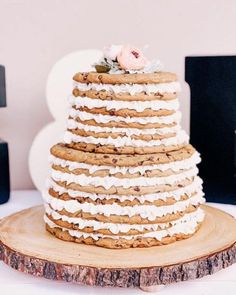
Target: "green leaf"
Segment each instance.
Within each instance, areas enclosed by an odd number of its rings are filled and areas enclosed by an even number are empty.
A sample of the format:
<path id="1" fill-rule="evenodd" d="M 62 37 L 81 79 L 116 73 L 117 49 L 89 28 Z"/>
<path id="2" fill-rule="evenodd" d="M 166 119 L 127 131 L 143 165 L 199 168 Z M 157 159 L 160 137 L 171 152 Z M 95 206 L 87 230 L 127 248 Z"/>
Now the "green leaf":
<path id="1" fill-rule="evenodd" d="M 95 68 L 98 73 L 105 73 L 109 72 L 111 68 L 107 65 L 103 64 L 101 65 L 95 65 Z"/>

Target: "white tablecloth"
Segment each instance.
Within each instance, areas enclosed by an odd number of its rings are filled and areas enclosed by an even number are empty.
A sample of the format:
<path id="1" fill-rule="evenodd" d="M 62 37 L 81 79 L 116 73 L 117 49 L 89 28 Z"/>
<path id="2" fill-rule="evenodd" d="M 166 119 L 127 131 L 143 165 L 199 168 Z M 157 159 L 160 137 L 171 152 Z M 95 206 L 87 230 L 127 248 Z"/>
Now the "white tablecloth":
<path id="1" fill-rule="evenodd" d="M 113 295 L 122 294 L 126 295 L 139 294 L 145 294 L 144 292 L 138 289 L 99 288 L 95 287 L 81 286 L 73 284 L 48 280 L 27 275 L 14 270 L 7 266 L 2 262 L 0 262 L 0 295 L 10 295 L 14 294 L 23 295 L 38 295 L 57 294 L 55 295 L 66 294 L 95 295 Z M 194 295 L 236 295 L 236 264 L 211 276 L 207 276 L 201 279 L 169 285 L 159 292 L 162 295 L 183 295 L 187 294 Z M 25 208 L 40 204 L 42 201 L 39 193 L 35 191 L 18 191 L 12 193 L 11 200 L 6 204 L 0 206 L 0 218 Z M 236 217 L 236 206 L 231 205 L 211 204 L 212 205 L 228 212 Z"/>

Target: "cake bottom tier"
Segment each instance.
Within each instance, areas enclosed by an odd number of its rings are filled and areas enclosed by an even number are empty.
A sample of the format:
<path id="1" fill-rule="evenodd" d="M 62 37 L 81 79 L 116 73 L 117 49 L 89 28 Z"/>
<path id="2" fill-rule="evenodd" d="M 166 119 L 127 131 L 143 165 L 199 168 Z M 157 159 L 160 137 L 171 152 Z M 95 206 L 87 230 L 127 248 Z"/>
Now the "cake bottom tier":
<path id="1" fill-rule="evenodd" d="M 170 227 L 162 230 L 147 232 L 147 233 L 131 235 L 108 235 L 99 233 L 95 231 L 87 233 L 83 231 L 71 229 L 61 226 L 56 223 L 46 215 L 44 216 L 47 231 L 54 235 L 56 237 L 62 240 L 67 241 L 79 243 L 83 243 L 89 245 L 94 245 L 103 247 L 107 248 L 116 249 L 142 247 L 147 247 L 165 245 L 172 243 L 176 241 L 185 239 L 190 237 L 197 232 L 201 225 L 203 221 L 204 217 L 204 212 L 201 208 L 197 208 L 198 214 L 195 214 L 194 218 L 192 218 L 191 222 L 182 222 L 174 224 Z"/>

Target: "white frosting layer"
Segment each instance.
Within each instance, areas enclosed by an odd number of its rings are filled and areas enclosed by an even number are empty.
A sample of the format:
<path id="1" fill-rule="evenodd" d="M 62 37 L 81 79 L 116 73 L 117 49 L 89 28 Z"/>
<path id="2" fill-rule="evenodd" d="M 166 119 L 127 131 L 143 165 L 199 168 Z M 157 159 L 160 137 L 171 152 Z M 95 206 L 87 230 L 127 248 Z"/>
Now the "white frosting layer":
<path id="1" fill-rule="evenodd" d="M 121 206 L 115 203 L 113 204 L 107 204 L 103 205 L 86 202 L 84 203 L 80 203 L 76 200 L 69 200 L 65 201 L 52 197 L 48 192 L 44 192 L 43 197 L 46 203 L 50 204 L 51 208 L 57 211 L 65 210 L 70 213 L 80 212 L 80 211 L 89 213 L 93 215 L 97 214 L 101 214 L 105 216 L 116 215 L 127 216 L 131 217 L 137 215 L 141 216 L 141 218 L 147 219 L 151 221 L 155 220 L 157 217 L 161 217 L 166 215 L 184 211 L 189 205 L 197 205 L 205 202 L 205 199 L 203 197 L 203 193 L 201 192 L 196 193 L 195 195 L 188 199 L 183 201 L 179 201 L 172 205 L 163 206 L 147 205 Z"/>
<path id="2" fill-rule="evenodd" d="M 65 216 L 67 215 L 62 215 L 55 211 L 47 204 L 45 204 L 46 213 L 50 216 L 55 220 L 61 220 L 68 223 L 77 225 L 80 230 L 82 230 L 87 227 L 92 227 L 94 232 L 101 229 L 105 229 L 109 230 L 112 234 L 125 233 L 129 232 L 131 230 L 136 230 L 142 232 L 145 230 L 156 231 L 161 229 L 165 229 L 169 227 L 174 226 L 178 224 L 185 223 L 185 224 L 191 222 L 195 220 L 200 222 L 204 214 L 203 210 L 199 208 L 195 211 L 191 213 L 186 214 L 182 217 L 177 220 L 171 221 L 166 223 L 146 224 L 129 224 L 121 223 L 123 224 L 115 223 L 110 223 L 100 222 L 95 220 L 91 220 L 73 217 Z"/>
<path id="3" fill-rule="evenodd" d="M 50 164 L 63 167 L 63 168 L 67 167 L 71 171 L 78 169 L 84 169 L 88 170 L 90 174 L 93 174 L 94 172 L 108 170 L 109 175 L 113 175 L 117 173 L 126 174 L 133 174 L 138 173 L 143 176 L 147 171 L 151 171 L 155 170 L 164 171 L 170 170 L 174 172 L 178 172 L 181 170 L 187 170 L 191 168 L 200 163 L 201 159 L 199 153 L 195 152 L 190 158 L 178 161 L 167 163 L 161 164 L 147 165 L 135 167 L 126 167 L 98 165 L 94 165 L 72 161 L 66 160 L 50 155 L 49 160 Z"/>
<path id="4" fill-rule="evenodd" d="M 163 145 L 166 146 L 184 144 L 188 144 L 189 138 L 185 131 L 181 130 L 176 133 L 176 136 L 159 140 L 152 140 L 148 141 L 136 139 L 127 136 L 114 138 L 110 137 L 106 138 L 97 138 L 90 136 L 86 136 L 88 137 L 77 135 L 67 130 L 65 133 L 64 138 L 64 142 L 68 144 L 75 142 L 75 143 L 82 142 L 89 144 L 94 144 L 109 145 L 117 147 L 129 146 L 136 147 L 151 147 Z"/>
<path id="5" fill-rule="evenodd" d="M 94 90 L 99 91 L 105 90 L 106 91 L 117 93 L 128 93 L 131 95 L 135 95 L 133 94 L 144 92 L 148 94 L 155 93 L 173 93 L 180 92 L 181 90 L 180 83 L 178 82 L 161 83 L 155 84 L 107 84 L 87 83 L 89 84 L 76 82 L 74 84 L 75 88 L 77 88 L 82 91 Z"/>
<path id="6" fill-rule="evenodd" d="M 177 110 L 179 107 L 179 103 L 178 99 L 176 99 L 169 101 L 163 101 L 159 100 L 151 101 L 121 101 L 123 102 L 112 100 L 108 100 L 94 99 L 86 97 L 77 97 L 71 96 L 69 100 L 72 106 L 76 106 L 77 108 L 82 107 L 88 107 L 89 109 L 98 108 L 106 108 L 107 110 L 116 109 L 114 110 L 129 109 L 134 110 L 138 112 L 142 112 L 146 109 L 159 110 Z"/>
<path id="7" fill-rule="evenodd" d="M 174 114 L 166 116 L 143 117 L 126 117 L 116 116 L 97 114 L 93 114 L 83 111 L 81 111 L 77 109 L 71 108 L 69 114 L 69 116 L 75 119 L 79 117 L 81 121 L 93 120 L 98 123 L 103 123 L 105 124 L 111 122 L 124 122 L 129 124 L 130 123 L 137 123 L 145 125 L 146 124 L 157 123 L 162 124 L 166 124 L 179 123 L 181 119 L 181 115 L 180 111 L 176 111 Z"/>
<path id="8" fill-rule="evenodd" d="M 103 127 L 91 125 L 84 124 L 76 121 L 70 118 L 67 122 L 67 128 L 70 129 L 76 129 L 85 130 L 86 132 L 103 133 L 122 133 L 126 135 L 126 136 L 139 135 L 163 135 L 171 133 L 175 133 L 180 130 L 180 125 L 176 125 L 172 127 L 156 128 L 145 129 L 131 128 L 108 127 Z"/>
<path id="9" fill-rule="evenodd" d="M 186 179 L 191 179 L 198 174 L 198 169 L 199 168 L 195 167 L 188 170 L 175 174 L 167 176 L 149 177 L 125 178 L 120 178 L 112 176 L 107 176 L 103 177 L 97 176 L 89 176 L 82 174 L 77 175 L 72 173 L 66 173 L 58 170 L 52 169 L 51 172 L 51 177 L 57 182 L 66 182 L 67 185 L 73 183 L 78 184 L 81 186 L 87 186 L 102 187 L 106 189 L 110 189 L 112 187 L 120 187 L 127 188 L 139 186 L 140 187 L 156 186 L 161 185 L 172 185 L 182 181 Z"/>
<path id="10" fill-rule="evenodd" d="M 69 230 L 65 228 L 63 228 L 57 225 L 53 222 L 46 216 L 45 215 L 44 219 L 47 225 L 51 228 L 59 228 L 63 230 L 63 231 L 67 231 L 71 236 L 78 238 L 91 238 L 97 241 L 101 238 L 106 239 L 104 238 L 119 239 L 124 239 L 129 240 L 140 237 L 140 236 L 144 238 L 154 238 L 161 241 L 164 237 L 170 236 L 170 237 L 176 234 L 186 234 L 184 235 L 192 234 L 196 231 L 197 227 L 204 219 L 204 212 L 199 211 L 199 216 L 196 217 L 198 218 L 193 218 L 187 221 L 183 221 L 174 225 L 168 229 L 156 231 L 149 232 L 144 234 L 124 236 L 114 235 L 105 235 L 97 233 L 98 234 L 91 233 L 87 233 L 75 230 Z"/>
<path id="11" fill-rule="evenodd" d="M 70 189 L 60 186 L 51 179 L 47 179 L 47 187 L 48 189 L 52 188 L 53 190 L 61 195 L 65 193 L 69 195 L 72 198 L 82 197 L 85 198 L 89 198 L 95 201 L 98 199 L 104 200 L 117 199 L 121 202 L 128 201 L 138 200 L 142 205 L 145 201 L 152 202 L 159 200 L 164 200 L 171 197 L 178 201 L 184 195 L 191 197 L 195 192 L 202 191 L 202 180 L 198 176 L 194 178 L 192 183 L 184 187 L 179 188 L 179 189 L 167 192 L 161 192 L 153 194 L 149 194 L 137 196 L 133 195 L 121 195 L 123 196 L 118 195 L 94 194 Z"/>

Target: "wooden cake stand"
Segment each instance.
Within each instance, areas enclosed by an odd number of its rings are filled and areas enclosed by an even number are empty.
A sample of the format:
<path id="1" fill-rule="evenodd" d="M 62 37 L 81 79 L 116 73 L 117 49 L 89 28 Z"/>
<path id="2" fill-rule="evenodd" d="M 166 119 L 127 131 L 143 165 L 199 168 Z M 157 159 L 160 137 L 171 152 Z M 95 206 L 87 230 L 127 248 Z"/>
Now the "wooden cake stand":
<path id="1" fill-rule="evenodd" d="M 22 272 L 49 279 L 66 281 L 95 286 L 138 287 L 144 289 L 151 286 L 164 285 L 180 281 L 199 278 L 211 274 L 236 262 L 236 221 L 233 217 L 222 211 L 208 206 L 203 206 L 206 212 L 206 218 L 199 231 L 191 238 L 167 245 L 157 247 L 114 250 L 62 241 L 46 232 L 43 220 L 43 206 L 38 206 L 17 213 L 5 218 L 0 221 L 0 259 L 13 268 Z"/>

